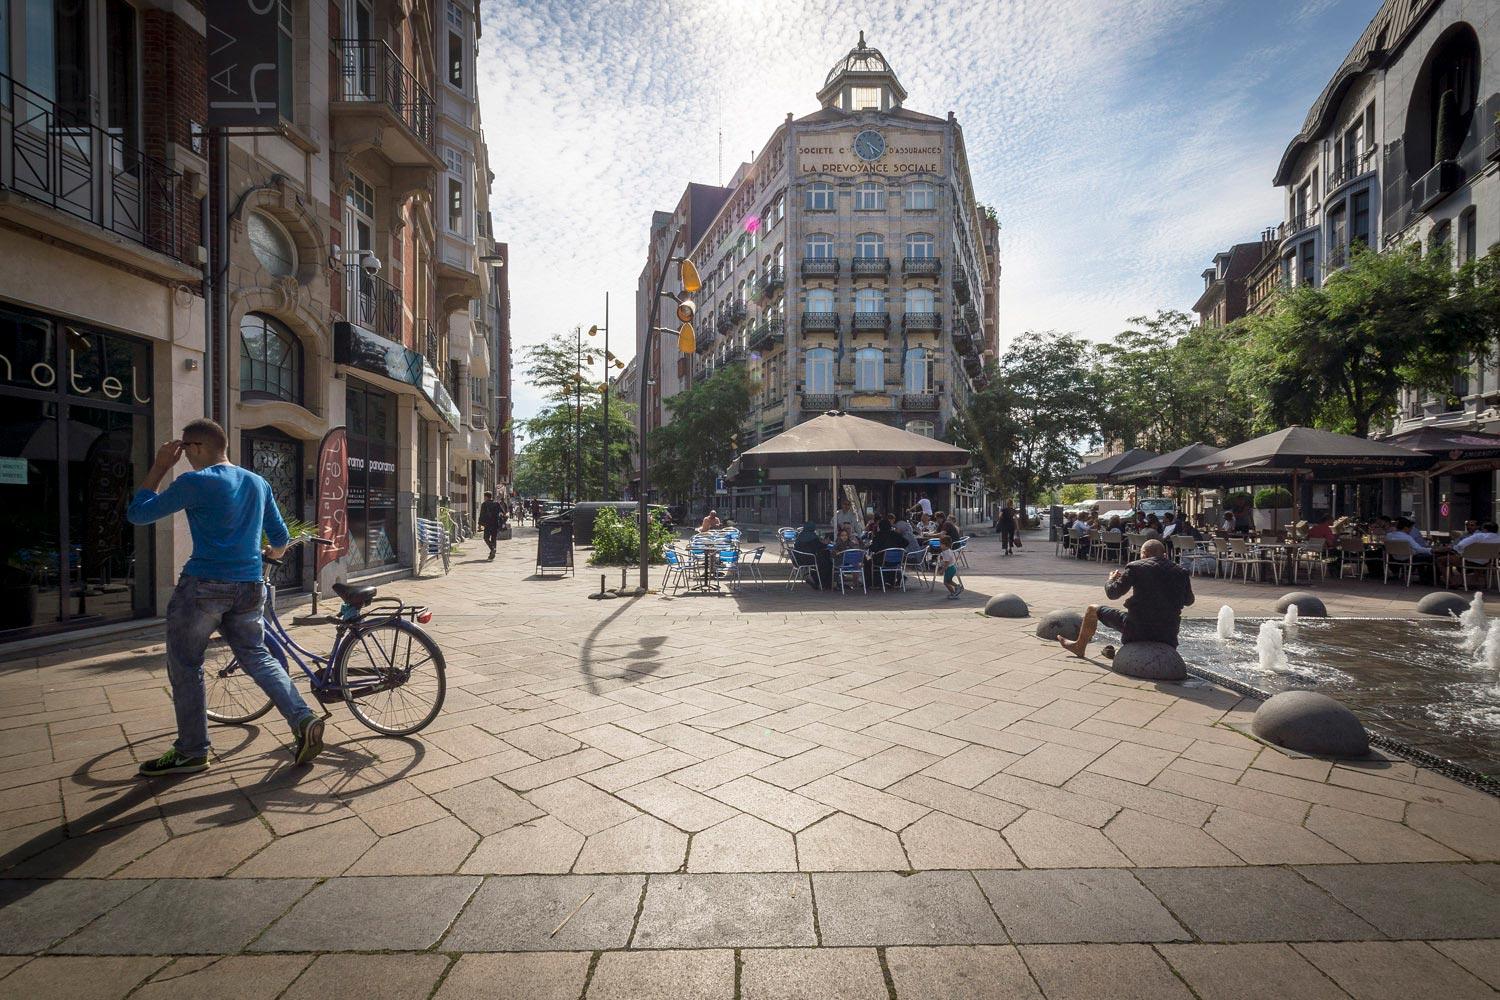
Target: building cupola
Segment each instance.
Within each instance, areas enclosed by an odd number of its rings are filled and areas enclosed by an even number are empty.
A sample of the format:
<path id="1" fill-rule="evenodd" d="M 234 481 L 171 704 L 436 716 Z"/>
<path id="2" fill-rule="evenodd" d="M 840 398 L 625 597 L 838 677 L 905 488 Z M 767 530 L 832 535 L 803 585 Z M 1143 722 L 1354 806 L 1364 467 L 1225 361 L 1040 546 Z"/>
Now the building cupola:
<path id="1" fill-rule="evenodd" d="M 899 108 L 907 95 L 883 54 L 878 50 L 867 46 L 861 30 L 856 47 L 831 69 L 822 88 L 816 96 L 824 108 L 831 107 L 850 112 L 867 111 L 887 111 Z"/>

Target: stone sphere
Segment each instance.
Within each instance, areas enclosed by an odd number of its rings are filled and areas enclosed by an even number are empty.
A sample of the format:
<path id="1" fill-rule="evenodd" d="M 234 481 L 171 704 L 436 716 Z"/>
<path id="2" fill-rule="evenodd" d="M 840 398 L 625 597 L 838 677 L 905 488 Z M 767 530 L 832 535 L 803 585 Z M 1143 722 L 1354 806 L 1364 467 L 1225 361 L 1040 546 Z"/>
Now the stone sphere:
<path id="1" fill-rule="evenodd" d="M 1365 756 L 1369 750 L 1368 734 L 1354 713 L 1337 700 L 1317 692 L 1299 690 L 1282 692 L 1265 701 L 1254 715 L 1251 727 L 1254 734 L 1273 744 L 1303 753 L 1336 757 Z"/>
<path id="2" fill-rule="evenodd" d="M 991 597 L 987 602 L 984 610 L 985 616 L 1009 618 L 1023 618 L 1029 616 L 1029 608 L 1024 600 L 1015 594 L 1002 594 Z"/>
<path id="3" fill-rule="evenodd" d="M 1424 596 L 1417 604 L 1417 610 L 1421 613 L 1446 617 L 1459 615 L 1468 609 L 1470 603 L 1462 595 L 1451 592 L 1433 592 Z"/>
<path id="4" fill-rule="evenodd" d="M 1140 679 L 1178 681 L 1185 679 L 1187 675 L 1186 665 L 1176 647 L 1166 643 L 1154 642 L 1130 642 L 1121 645 L 1110 665 L 1112 671 L 1119 674 Z"/>
<path id="5" fill-rule="evenodd" d="M 1060 638 L 1072 639 L 1077 637 L 1082 625 L 1082 614 L 1074 611 L 1055 611 L 1042 616 L 1036 627 L 1036 634 L 1039 638 L 1050 641 Z"/>
<path id="6" fill-rule="evenodd" d="M 1288 607 L 1295 604 L 1298 609 L 1298 617 L 1327 617 L 1327 613 L 1324 603 L 1317 595 L 1307 592 L 1291 592 L 1280 597 L 1275 605 L 1276 612 L 1285 613 Z"/>

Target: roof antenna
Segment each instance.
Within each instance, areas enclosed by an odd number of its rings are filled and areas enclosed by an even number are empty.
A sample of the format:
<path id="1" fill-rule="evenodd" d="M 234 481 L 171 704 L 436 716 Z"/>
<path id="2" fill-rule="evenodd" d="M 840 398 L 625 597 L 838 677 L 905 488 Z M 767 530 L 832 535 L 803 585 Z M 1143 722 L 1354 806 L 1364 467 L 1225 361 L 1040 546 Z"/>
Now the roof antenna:
<path id="1" fill-rule="evenodd" d="M 718 153 L 717 176 L 717 186 L 723 187 L 722 176 L 722 140 L 723 136 L 722 131 L 722 127 L 718 131 Z"/>
<path id="2" fill-rule="evenodd" d="M 861 30 L 859 33 L 858 43 L 857 47 L 862 49 L 866 47 L 864 32 Z"/>
<path id="3" fill-rule="evenodd" d="M 723 187 L 722 173 L 723 165 L 722 157 L 723 153 L 722 146 L 722 90 L 716 86 L 715 90 L 716 102 L 716 117 L 719 123 L 718 136 L 717 186 Z"/>

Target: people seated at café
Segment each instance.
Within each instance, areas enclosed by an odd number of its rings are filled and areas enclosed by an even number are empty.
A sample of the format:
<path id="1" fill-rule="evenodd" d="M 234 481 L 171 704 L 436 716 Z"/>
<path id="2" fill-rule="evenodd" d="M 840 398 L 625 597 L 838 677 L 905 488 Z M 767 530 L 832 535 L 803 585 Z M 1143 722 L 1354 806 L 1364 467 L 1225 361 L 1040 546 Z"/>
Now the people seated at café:
<path id="1" fill-rule="evenodd" d="M 1443 571 L 1444 585 L 1451 585 L 1453 571 L 1458 570 L 1463 573 L 1467 584 L 1468 573 L 1477 569 L 1483 572 L 1482 565 L 1471 561 L 1467 566 L 1460 565 L 1466 558 L 1466 554 L 1475 544 L 1500 543 L 1500 526 L 1493 522 L 1486 522 L 1481 529 L 1477 529 L 1465 535 L 1453 543 L 1450 551 L 1439 556 L 1437 561 L 1438 567 Z"/>
<path id="2" fill-rule="evenodd" d="M 1325 543 L 1325 549 L 1330 549 L 1334 547 L 1336 540 L 1335 534 L 1330 524 L 1330 515 L 1326 512 L 1319 512 L 1313 516 L 1313 522 L 1307 531 L 1307 538 L 1312 539 L 1323 539 Z"/>
<path id="3" fill-rule="evenodd" d="M 1141 530 L 1141 534 L 1150 539 L 1158 539 L 1163 537 L 1161 521 L 1156 514 L 1152 513 L 1146 516 L 1144 526 Z"/>
<path id="4" fill-rule="evenodd" d="M 834 544 L 834 554 L 838 555 L 847 549 L 854 548 L 863 548 L 858 539 L 852 535 L 848 527 L 839 527 L 837 532 Z"/>
<path id="5" fill-rule="evenodd" d="M 839 501 L 838 508 L 833 520 L 833 529 L 836 535 L 841 528 L 847 528 L 851 536 L 857 536 L 862 530 L 864 522 L 859 513 L 853 510 L 851 502 L 847 497 Z"/>
<path id="6" fill-rule="evenodd" d="M 911 523 L 903 516 L 895 521 L 893 527 L 896 532 L 901 535 L 905 542 L 905 549 L 909 552 L 917 551 L 923 547 L 923 543 L 918 537 Z"/>
<path id="7" fill-rule="evenodd" d="M 722 527 L 722 523 L 715 510 L 709 510 L 703 519 L 698 530 L 701 533 L 718 530 Z"/>
<path id="8" fill-rule="evenodd" d="M 833 582 L 833 574 L 832 557 L 827 543 L 818 533 L 815 523 L 809 521 L 804 524 L 794 540 L 793 547 L 796 552 L 813 555 L 818 572 L 807 582 L 815 589 L 831 589 Z"/>
<path id="9" fill-rule="evenodd" d="M 1164 539 L 1169 538 L 1178 531 L 1180 526 L 1176 523 L 1175 514 L 1168 512 L 1163 515 L 1161 523 L 1160 537 Z"/>
<path id="10" fill-rule="evenodd" d="M 1225 510 L 1220 526 L 1220 531 L 1226 535 L 1230 535 L 1235 533 L 1237 529 L 1237 521 L 1233 511 Z"/>

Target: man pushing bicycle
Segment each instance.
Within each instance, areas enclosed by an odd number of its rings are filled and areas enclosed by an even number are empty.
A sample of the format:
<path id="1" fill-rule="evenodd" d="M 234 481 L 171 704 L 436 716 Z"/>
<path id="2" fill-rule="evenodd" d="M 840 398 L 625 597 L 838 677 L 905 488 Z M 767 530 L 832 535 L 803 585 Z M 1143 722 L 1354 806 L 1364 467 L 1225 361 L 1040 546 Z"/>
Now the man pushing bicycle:
<path id="1" fill-rule="evenodd" d="M 187 423 L 181 439 L 162 444 L 141 486 L 126 509 L 129 522 L 142 526 L 186 511 L 194 549 L 184 568 L 166 610 L 166 654 L 178 733 L 173 747 L 138 769 L 142 776 L 200 772 L 210 767 L 203 664 L 209 640 L 216 629 L 231 648 L 240 666 L 272 700 L 293 730 L 296 764 L 311 761 L 323 748 L 324 722 L 301 698 L 288 675 L 266 649 L 262 612 L 264 601 L 261 537 L 270 541 L 264 554 L 274 560 L 284 553 L 291 538 L 265 479 L 228 461 L 226 432 L 213 420 L 201 419 Z M 184 454 L 192 467 L 158 494 L 156 488 Z"/>

